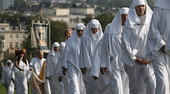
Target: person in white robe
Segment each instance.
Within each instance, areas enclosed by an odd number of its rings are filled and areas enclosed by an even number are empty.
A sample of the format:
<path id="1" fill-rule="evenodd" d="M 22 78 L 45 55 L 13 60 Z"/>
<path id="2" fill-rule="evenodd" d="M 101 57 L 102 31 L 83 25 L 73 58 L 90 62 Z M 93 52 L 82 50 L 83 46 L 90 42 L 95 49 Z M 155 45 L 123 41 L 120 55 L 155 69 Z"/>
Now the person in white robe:
<path id="1" fill-rule="evenodd" d="M 60 55 L 61 59 L 61 63 L 63 60 L 63 53 L 68 39 L 69 39 L 72 34 L 73 30 L 71 29 L 67 29 L 65 32 L 65 41 L 61 42 L 59 48 Z M 69 85 L 70 81 L 67 74 L 66 75 L 62 75 L 62 73 L 60 73 L 59 80 L 61 83 L 61 80 L 64 85 L 64 88 L 66 92 L 66 94 L 69 94 Z M 62 71 L 62 70 L 61 69 L 61 71 Z"/>
<path id="2" fill-rule="evenodd" d="M 68 39 L 70 38 L 68 37 L 71 37 L 73 31 L 71 30 L 73 29 L 67 29 L 65 32 L 65 38 L 66 40 L 60 43 L 59 50 L 62 58 L 64 50 Z"/>
<path id="3" fill-rule="evenodd" d="M 124 64 L 126 64 L 126 71 L 129 77 L 130 94 L 155 94 L 155 77 L 152 64 L 150 60 L 148 60 L 147 51 L 148 53 L 148 41 L 147 43 L 149 29 L 150 23 L 152 16 L 152 11 L 148 5 L 146 0 L 133 0 L 128 14 L 128 18 L 123 29 L 122 42 L 122 55 L 121 59 Z"/>
<path id="4" fill-rule="evenodd" d="M 148 39 L 149 43 L 150 53 L 149 53 L 152 57 L 154 70 L 156 78 L 156 90 L 155 94 L 170 94 L 170 86 L 169 88 L 170 80 L 170 72 L 169 68 L 170 62 L 170 53 L 169 55 L 170 49 L 170 16 L 169 18 L 170 12 L 170 0 L 153 0 L 155 3 L 153 11 L 153 14 L 150 26 L 149 34 L 149 38 Z"/>
<path id="5" fill-rule="evenodd" d="M 92 62 L 94 55 L 95 50 L 98 43 L 101 39 L 103 35 L 102 27 L 101 26 L 100 22 L 96 19 L 92 19 L 87 25 L 85 29 L 84 28 L 83 36 L 81 40 L 80 54 L 80 58 L 81 62 L 80 60 L 81 65 L 80 67 L 82 71 L 85 85 L 86 86 L 86 90 L 87 94 L 98 94 L 99 84 L 98 86 L 98 81 L 94 79 L 93 78 L 90 74 L 91 69 L 93 62 Z"/>
<path id="6" fill-rule="evenodd" d="M 41 72 L 45 72 L 43 71 L 41 71 L 43 67 L 46 62 L 46 59 L 42 57 L 44 56 L 43 53 L 44 52 L 39 51 L 38 50 L 37 55 L 36 57 L 31 59 L 30 66 L 33 70 L 36 76 L 39 76 Z M 33 87 L 33 75 L 31 75 L 30 80 L 31 94 L 38 94 L 38 91 L 36 89 L 38 88 L 35 87 L 35 83 Z M 46 89 L 45 92 L 43 89 L 45 88 L 44 84 L 45 83 L 41 84 L 40 88 L 41 87 L 40 89 L 42 93 L 43 94 L 45 94 Z"/>
<path id="7" fill-rule="evenodd" d="M 28 87 L 27 82 L 28 84 L 30 76 L 32 69 L 33 68 L 29 68 L 29 64 L 27 60 L 24 56 L 25 52 L 24 50 L 20 50 L 18 57 L 15 61 L 14 65 L 15 65 L 13 69 L 14 73 L 13 77 L 12 75 L 12 79 L 15 83 L 16 89 L 16 94 L 28 94 Z"/>
<path id="8" fill-rule="evenodd" d="M 55 42 L 52 47 L 52 49 L 50 53 L 49 53 L 47 57 L 46 70 L 46 79 L 49 79 L 50 86 L 51 90 L 51 94 L 56 94 L 57 92 L 57 87 L 59 83 L 58 79 L 61 68 L 61 60 L 59 50 L 59 45 L 61 45 L 57 42 Z"/>
<path id="9" fill-rule="evenodd" d="M 1 82 L 2 84 L 5 88 L 7 93 L 5 94 L 14 94 L 14 84 L 12 80 L 12 76 L 13 72 L 12 67 L 13 69 L 13 64 L 11 60 L 7 60 L 6 63 L 6 64 L 2 69 L 2 78 Z"/>
<path id="10" fill-rule="evenodd" d="M 63 61 L 62 65 L 63 67 L 63 71 L 62 71 L 64 75 L 66 75 L 66 71 L 68 75 L 70 80 L 70 93 L 68 94 L 86 94 L 86 91 L 85 86 L 83 81 L 83 77 L 80 69 L 80 62 L 79 58 L 80 54 L 80 45 L 81 43 L 80 38 L 82 37 L 83 31 L 85 27 L 84 24 L 80 23 L 76 26 L 76 27 L 74 31 L 73 32 L 72 36 L 68 39 L 63 55 Z"/>
<path id="11" fill-rule="evenodd" d="M 94 60 L 94 63 L 92 64 L 91 75 L 95 76 L 95 78 L 99 78 L 100 89 L 99 93 L 104 94 L 129 94 L 129 81 L 127 73 L 125 72 L 123 63 L 122 63 L 120 58 L 121 56 L 121 37 L 123 29 L 124 24 L 127 19 L 127 15 L 129 10 L 129 8 L 123 7 L 118 11 L 113 20 L 110 24 L 107 25 L 102 39 L 101 40 L 98 44 L 93 60 Z M 100 71 L 102 75 L 98 75 Z"/>

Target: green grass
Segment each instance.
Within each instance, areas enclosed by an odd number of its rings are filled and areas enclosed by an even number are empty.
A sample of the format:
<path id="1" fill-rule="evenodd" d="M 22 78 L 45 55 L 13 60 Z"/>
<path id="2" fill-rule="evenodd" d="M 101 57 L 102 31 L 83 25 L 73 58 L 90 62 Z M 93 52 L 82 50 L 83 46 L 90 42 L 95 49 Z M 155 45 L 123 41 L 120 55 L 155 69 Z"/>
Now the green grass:
<path id="1" fill-rule="evenodd" d="M 6 90 L 4 86 L 2 86 L 1 80 L 0 82 L 0 94 L 6 94 Z M 31 88 L 29 86 L 29 94 L 31 94 Z M 16 90 L 15 93 L 13 94 L 16 94 Z"/>
<path id="2" fill-rule="evenodd" d="M 0 90 L 1 94 L 6 94 L 6 90 L 4 86 L 3 87 L 1 81 L 0 83 Z"/>

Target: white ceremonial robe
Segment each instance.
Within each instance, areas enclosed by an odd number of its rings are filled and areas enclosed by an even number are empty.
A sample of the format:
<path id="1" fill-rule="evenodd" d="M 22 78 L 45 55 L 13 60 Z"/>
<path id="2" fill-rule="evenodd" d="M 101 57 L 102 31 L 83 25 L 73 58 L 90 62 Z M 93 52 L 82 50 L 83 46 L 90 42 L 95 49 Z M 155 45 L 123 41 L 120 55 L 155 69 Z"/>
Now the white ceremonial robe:
<path id="1" fill-rule="evenodd" d="M 83 37 L 81 38 L 80 55 L 80 68 L 86 68 L 86 74 L 83 74 L 83 78 L 85 85 L 87 94 L 98 94 L 99 89 L 99 85 L 97 80 L 93 79 L 93 78 L 90 74 L 91 69 L 93 62 L 93 58 L 95 51 L 96 48 L 98 43 L 102 37 L 103 36 L 103 32 L 100 24 L 98 20 L 94 19 L 92 19 L 87 25 L 85 29 L 84 28 Z M 92 34 L 91 27 L 93 25 L 99 25 L 98 30 L 96 34 Z"/>
<path id="2" fill-rule="evenodd" d="M 96 47 L 98 42 L 94 42 L 88 39 L 82 38 L 81 41 L 81 52 L 82 50 L 81 56 L 84 56 L 83 59 L 85 63 L 84 64 L 82 63 L 80 64 L 84 67 L 86 67 L 86 74 L 83 74 L 83 78 L 86 88 L 86 90 L 87 94 L 98 94 L 99 85 L 97 80 L 93 79 L 93 78 L 90 74 L 91 69 L 91 65 L 90 61 L 91 62 L 93 57 L 92 53 L 95 53 L 91 51 L 93 50 L 94 51 Z M 82 61 L 82 58 L 81 59 Z"/>
<path id="3" fill-rule="evenodd" d="M 100 47 L 100 52 L 97 53 L 102 55 L 97 59 L 100 59 L 100 61 L 96 59 L 96 61 L 100 62 L 100 67 L 103 68 L 103 67 L 107 68 L 107 70 L 105 74 L 106 78 L 105 81 L 108 81 L 107 84 L 109 81 L 110 85 L 110 86 L 112 88 L 108 89 L 109 87 L 107 88 L 108 90 L 108 92 L 106 93 L 100 93 L 103 94 L 129 94 L 129 81 L 128 76 L 124 69 L 124 66 L 120 59 L 121 52 L 120 37 L 120 36 L 115 37 L 114 35 L 114 37 L 109 34 L 105 33 L 107 34 L 104 34 L 103 39 L 102 39 L 100 44 L 98 45 L 102 45 Z M 100 82 L 102 86 L 103 84 L 99 81 L 99 84 Z M 103 88 L 106 88 L 106 85 L 105 87 L 103 86 Z M 100 81 L 100 76 L 99 75 L 99 79 Z M 107 77 L 108 75 L 109 77 L 109 78 Z"/>
<path id="4" fill-rule="evenodd" d="M 30 66 L 33 70 L 36 75 L 36 76 L 39 76 L 40 75 L 41 70 L 45 60 L 47 59 L 43 58 L 41 60 L 37 57 L 31 59 Z M 37 90 L 33 87 L 33 78 L 32 75 L 30 77 L 31 94 L 38 94 Z M 44 90 L 47 91 L 47 90 Z M 46 89 L 46 88 L 45 88 Z"/>
<path id="5" fill-rule="evenodd" d="M 99 41 L 99 42 L 96 48 L 94 56 L 92 65 L 90 73 L 91 76 L 95 76 L 98 77 L 98 81 L 97 79 L 98 83 L 99 88 L 98 86 L 99 90 L 98 88 L 98 94 L 111 94 L 111 84 L 109 74 L 109 73 L 107 70 L 106 73 L 104 75 L 100 73 L 100 68 L 105 66 L 101 66 L 100 60 L 101 58 L 101 47 L 102 41 Z"/>
<path id="6" fill-rule="evenodd" d="M 170 41 L 169 43 L 170 37 L 170 16 L 169 18 L 170 12 L 170 8 L 168 9 L 161 8 L 156 6 L 157 7 L 154 7 L 152 19 L 150 27 L 149 36 L 149 44 L 150 50 L 152 54 L 153 65 L 156 78 L 156 93 L 154 94 L 170 94 L 169 83 L 170 85 L 170 68 L 169 70 L 170 64 L 170 53 L 169 55 L 170 49 Z M 160 48 L 165 44 L 166 44 L 165 51 L 165 53 L 160 50 Z M 169 2 L 169 0 L 162 0 L 165 1 Z M 169 7 L 169 5 L 167 6 L 161 6 L 164 7 Z M 159 3 L 163 2 L 159 0 L 160 1 Z"/>
<path id="7" fill-rule="evenodd" d="M 152 11 L 148 5 L 146 0 L 133 0 L 128 15 L 128 20 L 127 20 L 123 29 L 122 42 L 122 49 L 123 47 L 122 53 L 122 57 L 121 59 L 123 63 L 127 65 L 126 67 L 126 71 L 129 77 L 130 84 L 129 82 L 130 90 L 130 94 L 155 94 L 155 77 L 153 69 L 152 63 L 145 65 L 140 64 L 136 62 L 135 62 L 137 58 L 141 58 L 142 60 L 149 59 L 147 55 L 148 51 L 149 53 L 148 47 L 149 49 L 148 40 L 148 35 L 150 23 L 152 16 Z M 145 14 L 140 17 L 138 16 L 136 12 L 135 7 L 140 5 L 144 5 L 146 6 L 146 10 Z"/>
<path id="8" fill-rule="evenodd" d="M 86 91 L 85 86 L 83 81 L 83 77 L 79 66 L 81 65 L 79 65 L 80 59 L 79 61 L 80 51 L 80 40 L 77 34 L 77 33 L 76 29 L 75 29 L 72 35 L 68 40 L 63 54 L 63 64 L 62 66 L 67 69 L 67 73 L 70 80 L 70 93 L 68 94 L 86 94 Z"/>
<path id="9" fill-rule="evenodd" d="M 70 80 L 68 76 L 68 74 L 64 75 L 62 75 L 61 71 L 59 75 L 62 76 L 62 83 L 63 83 L 66 94 L 69 94 Z M 60 55 L 61 59 L 61 63 L 63 60 L 63 54 L 67 41 L 66 39 L 65 41 L 61 42 L 59 48 Z M 61 67 L 61 69 L 60 72 L 62 69 Z"/>
<path id="10" fill-rule="evenodd" d="M 149 26 L 149 24 L 147 25 L 137 25 L 136 27 L 138 28 L 137 31 L 129 29 L 126 25 L 124 28 L 123 35 L 123 44 L 122 46 L 127 48 L 124 48 L 125 52 L 126 53 L 122 53 L 122 60 L 126 65 L 127 63 L 126 70 L 126 71 L 129 77 L 130 85 L 130 94 L 154 94 L 155 86 L 155 80 L 154 73 L 152 65 L 152 63 L 146 65 L 142 65 L 135 62 L 136 57 L 139 57 L 143 59 L 149 59 L 146 56 L 147 51 L 146 49 L 148 45 L 147 42 L 147 38 Z M 142 32 L 141 33 L 141 29 L 146 29 Z"/>
<path id="11" fill-rule="evenodd" d="M 49 81 L 51 90 L 51 94 L 56 94 L 57 91 L 57 87 L 59 83 L 58 79 L 61 68 L 61 63 L 60 56 L 59 52 L 54 52 L 56 53 L 55 56 L 51 55 L 52 51 L 48 54 L 47 58 L 46 67 L 46 77 L 49 77 Z"/>
<path id="12" fill-rule="evenodd" d="M 124 66 L 120 59 L 121 55 L 121 37 L 123 26 L 122 28 L 121 15 L 124 14 L 128 14 L 129 8 L 124 7 L 119 10 L 111 23 L 107 25 L 105 30 L 104 35 L 100 42 L 99 42 L 97 47 L 95 53 L 93 60 L 94 60 L 92 66 L 91 71 L 91 75 L 97 76 L 97 78 L 100 71 L 100 68 L 107 68 L 106 73 L 103 75 L 100 74 L 99 79 L 99 93 L 104 94 L 129 94 L 129 81 L 128 76 L 125 71 L 124 68 Z"/>
<path id="13" fill-rule="evenodd" d="M 4 86 L 7 92 L 6 94 L 14 94 L 14 83 L 12 81 L 12 75 L 15 75 L 12 73 L 14 73 L 12 69 L 13 67 L 13 65 L 11 61 L 9 62 L 11 62 L 11 66 L 10 67 L 7 65 L 8 61 L 6 63 L 6 67 L 5 65 L 2 69 L 2 80 L 1 81 L 3 85 L 4 83 Z"/>
<path id="14" fill-rule="evenodd" d="M 99 87 L 98 94 L 110 94 L 111 92 L 111 84 L 108 70 L 104 75 L 100 73 L 100 69 L 101 67 L 105 67 L 106 69 L 106 66 L 101 66 L 100 60 L 101 58 L 101 52 L 102 38 L 98 43 L 96 48 L 94 54 L 92 61 L 93 62 L 91 68 L 90 74 L 91 76 L 95 76 L 98 77 L 98 83 Z M 107 25 L 105 30 L 108 29 L 109 25 Z"/>
<path id="15" fill-rule="evenodd" d="M 13 75 L 13 79 L 15 79 L 16 93 L 17 94 L 28 94 L 28 90 L 27 79 L 30 78 L 31 71 L 29 69 L 29 64 L 27 60 L 26 61 L 27 65 L 21 60 L 20 59 L 19 66 L 22 70 L 25 70 L 23 71 L 18 70 L 15 66 L 14 68 L 15 78 Z"/>

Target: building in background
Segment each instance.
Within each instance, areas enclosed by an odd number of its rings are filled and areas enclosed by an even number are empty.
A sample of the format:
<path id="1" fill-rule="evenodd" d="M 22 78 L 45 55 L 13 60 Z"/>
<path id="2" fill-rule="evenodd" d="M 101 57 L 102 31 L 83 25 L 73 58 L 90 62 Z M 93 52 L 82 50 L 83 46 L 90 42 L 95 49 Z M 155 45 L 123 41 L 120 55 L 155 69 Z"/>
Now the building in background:
<path id="1" fill-rule="evenodd" d="M 94 13 L 94 8 L 85 7 L 87 8 L 82 7 L 80 8 L 70 8 L 70 14 L 83 15 L 93 15 Z"/>
<path id="2" fill-rule="evenodd" d="M 5 10 L 9 8 L 10 6 L 14 6 L 14 0 L 0 0 L 0 10 Z"/>
<path id="3" fill-rule="evenodd" d="M 27 37 L 27 34 L 25 32 L 27 31 L 23 30 L 17 26 L 10 26 L 9 23 L 0 23 L 0 61 L 6 58 L 6 57 L 10 55 L 11 56 L 13 56 L 15 53 L 15 49 L 22 48 L 21 45 L 22 41 Z"/>
<path id="4" fill-rule="evenodd" d="M 53 20 L 54 21 L 63 21 L 67 23 L 69 29 L 70 28 L 75 28 L 78 22 L 79 23 L 83 23 L 82 19 L 83 19 L 87 16 L 85 15 L 90 15 L 94 16 L 94 8 L 87 7 L 83 7 L 79 8 L 81 7 L 73 8 L 60 8 L 52 7 L 50 8 L 45 8 L 41 9 L 43 15 L 44 15 L 49 19 Z"/>
<path id="5" fill-rule="evenodd" d="M 43 14 L 43 15 L 54 16 L 65 16 L 69 15 L 70 10 L 67 8 L 61 8 L 55 7 L 53 8 L 44 8 L 41 10 Z"/>

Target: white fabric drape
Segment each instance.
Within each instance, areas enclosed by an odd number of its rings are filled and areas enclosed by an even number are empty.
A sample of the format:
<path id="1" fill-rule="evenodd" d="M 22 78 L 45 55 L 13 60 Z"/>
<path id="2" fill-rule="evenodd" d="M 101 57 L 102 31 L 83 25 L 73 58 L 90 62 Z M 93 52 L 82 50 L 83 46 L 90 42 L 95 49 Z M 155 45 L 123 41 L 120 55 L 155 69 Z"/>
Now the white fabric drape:
<path id="1" fill-rule="evenodd" d="M 41 93 L 41 92 L 38 85 L 42 83 L 45 83 L 46 86 L 45 79 L 41 80 L 37 77 L 39 76 L 43 65 L 45 60 L 47 59 L 43 58 L 40 60 L 38 57 L 32 58 L 30 63 L 30 67 L 35 71 L 31 73 L 33 74 L 30 76 L 30 80 L 31 92 L 32 94 L 36 94 Z M 33 80 L 35 80 L 34 83 L 37 89 L 37 90 L 33 87 Z M 49 88 L 46 88 L 45 91 L 45 92 L 49 92 L 48 91 Z M 39 82 L 41 83 L 36 83 Z M 38 92 L 36 91 L 38 90 Z"/>

